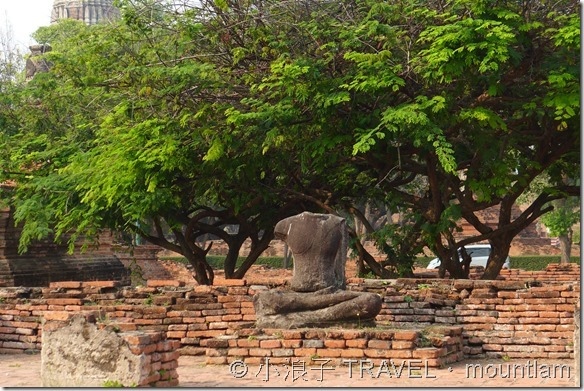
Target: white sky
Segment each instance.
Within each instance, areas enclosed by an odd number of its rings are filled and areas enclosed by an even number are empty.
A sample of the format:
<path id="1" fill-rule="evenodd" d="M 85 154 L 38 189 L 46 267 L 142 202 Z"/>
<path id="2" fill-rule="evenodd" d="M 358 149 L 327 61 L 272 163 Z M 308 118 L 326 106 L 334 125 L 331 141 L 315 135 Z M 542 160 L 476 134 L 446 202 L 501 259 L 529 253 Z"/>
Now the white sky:
<path id="1" fill-rule="evenodd" d="M 5 35 L 7 31 L 12 31 L 12 43 L 27 51 L 27 47 L 36 42 L 29 36 L 41 26 L 48 26 L 50 23 L 50 17 L 54 0 L 0 0 L 0 34 Z"/>

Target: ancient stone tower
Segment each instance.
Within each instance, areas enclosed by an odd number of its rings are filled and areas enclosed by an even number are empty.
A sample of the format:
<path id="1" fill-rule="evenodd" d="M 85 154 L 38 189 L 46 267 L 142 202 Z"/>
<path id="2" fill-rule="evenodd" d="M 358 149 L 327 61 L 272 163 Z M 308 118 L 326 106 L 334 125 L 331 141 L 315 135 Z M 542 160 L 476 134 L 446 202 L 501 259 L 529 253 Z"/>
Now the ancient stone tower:
<path id="1" fill-rule="evenodd" d="M 89 25 L 91 25 L 116 18 L 119 16 L 119 10 L 113 6 L 113 0 L 54 0 L 51 18 L 51 23 L 54 23 L 61 19 L 74 19 L 82 21 Z"/>

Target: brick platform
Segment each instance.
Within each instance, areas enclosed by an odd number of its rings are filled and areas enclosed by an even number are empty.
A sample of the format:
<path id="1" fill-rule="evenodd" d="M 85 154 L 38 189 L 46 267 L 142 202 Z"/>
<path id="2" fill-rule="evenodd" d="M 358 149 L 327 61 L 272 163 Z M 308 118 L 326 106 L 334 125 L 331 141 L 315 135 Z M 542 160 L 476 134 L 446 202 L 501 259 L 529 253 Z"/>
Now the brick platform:
<path id="1" fill-rule="evenodd" d="M 357 360 L 366 360 L 372 364 L 378 366 L 389 360 L 396 362 L 419 362 L 428 367 L 440 368 L 463 358 L 462 327 L 432 327 L 422 330 L 380 329 L 301 329 L 297 330 L 255 329 L 241 329 L 234 335 L 218 337 L 207 341 L 206 364 L 227 364 L 239 359 L 247 364 L 261 364 L 267 356 L 272 364 L 290 364 L 295 361 L 301 361 L 308 364 L 321 365 L 325 360 L 327 365 L 339 366 Z"/>

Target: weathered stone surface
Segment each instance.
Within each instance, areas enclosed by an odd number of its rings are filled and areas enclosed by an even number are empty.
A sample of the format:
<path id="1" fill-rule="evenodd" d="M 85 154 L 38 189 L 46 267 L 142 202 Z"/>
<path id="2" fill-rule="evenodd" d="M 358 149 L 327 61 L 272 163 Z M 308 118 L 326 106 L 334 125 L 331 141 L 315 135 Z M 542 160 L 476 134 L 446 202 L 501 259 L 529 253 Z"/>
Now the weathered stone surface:
<path id="1" fill-rule="evenodd" d="M 105 381 L 116 381 L 127 386 L 141 384 L 141 379 L 140 369 L 145 365 L 146 355 L 133 355 L 125 342 L 117 333 L 104 329 L 99 330 L 95 324 L 87 322 L 83 316 L 75 316 L 67 326 L 43 332 L 43 341 L 41 369 L 41 376 L 43 387 L 102 387 Z"/>
<path id="2" fill-rule="evenodd" d="M 346 224 L 344 219 L 337 216 L 306 212 L 281 220 L 275 227 L 275 237 L 286 242 L 294 255 L 294 273 L 290 285 L 292 290 L 300 292 L 312 292 L 329 287 L 333 287 L 341 289 L 345 289 L 346 235 Z"/>
<path id="3" fill-rule="evenodd" d="M 285 328 L 283 329 L 306 327 L 328 326 L 332 323 L 353 321 L 358 322 L 374 319 L 381 309 L 382 299 L 378 294 L 346 291 L 334 291 L 330 293 L 306 293 L 271 291 L 258 293 L 254 298 L 254 304 L 257 314 L 261 314 L 257 319 L 256 326 L 262 328 Z"/>
<path id="4" fill-rule="evenodd" d="M 28 81 L 37 73 L 44 72 L 48 71 L 49 67 L 49 63 L 45 59 L 41 57 L 41 55 L 52 50 L 51 46 L 47 44 L 43 44 L 41 45 L 33 45 L 29 47 L 31 52 L 29 57 L 26 62 L 25 71 L 25 75 Z"/>

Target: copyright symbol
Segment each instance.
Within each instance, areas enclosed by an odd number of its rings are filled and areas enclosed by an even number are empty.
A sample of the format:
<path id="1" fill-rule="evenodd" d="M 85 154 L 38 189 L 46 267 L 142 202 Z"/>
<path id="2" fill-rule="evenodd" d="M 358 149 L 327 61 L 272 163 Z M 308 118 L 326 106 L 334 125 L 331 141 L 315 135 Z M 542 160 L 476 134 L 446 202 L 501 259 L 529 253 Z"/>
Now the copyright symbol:
<path id="1" fill-rule="evenodd" d="M 240 360 L 236 360 L 229 365 L 229 372 L 236 378 L 243 378 L 248 372 L 248 367 L 244 362 Z"/>

